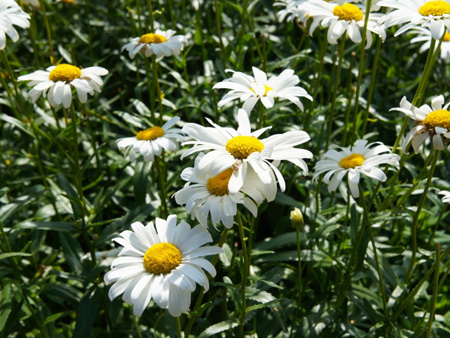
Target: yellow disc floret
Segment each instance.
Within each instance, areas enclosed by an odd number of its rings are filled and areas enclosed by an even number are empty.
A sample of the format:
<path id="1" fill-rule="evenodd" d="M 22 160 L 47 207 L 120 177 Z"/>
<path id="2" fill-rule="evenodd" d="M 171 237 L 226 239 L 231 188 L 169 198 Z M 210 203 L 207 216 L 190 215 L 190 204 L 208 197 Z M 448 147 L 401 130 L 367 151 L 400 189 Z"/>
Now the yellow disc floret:
<path id="1" fill-rule="evenodd" d="M 443 41 L 448 42 L 450 41 L 450 34 L 447 32 L 445 32 L 443 39 Z"/>
<path id="2" fill-rule="evenodd" d="M 364 16 L 362 11 L 355 5 L 349 3 L 345 3 L 341 6 L 337 5 L 333 10 L 333 15 L 338 16 L 340 20 L 350 21 L 354 20 L 356 21 L 360 21 L 362 20 Z"/>
<path id="3" fill-rule="evenodd" d="M 343 168 L 348 169 L 357 167 L 362 165 L 365 159 L 363 155 L 359 154 L 352 154 L 344 158 L 339 161 L 339 165 Z"/>
<path id="4" fill-rule="evenodd" d="M 421 6 L 418 11 L 421 15 L 426 16 L 442 16 L 445 14 L 450 14 L 450 4 L 445 1 L 428 1 L 428 2 Z"/>
<path id="5" fill-rule="evenodd" d="M 182 257 L 180 250 L 176 246 L 171 243 L 158 243 L 149 248 L 145 253 L 143 263 L 145 268 L 149 273 L 158 274 L 166 274 L 170 272 L 174 269 L 181 263 Z"/>
<path id="6" fill-rule="evenodd" d="M 444 128 L 448 130 L 450 130 L 450 111 L 446 110 L 438 110 L 432 112 L 427 115 L 423 122 L 423 126 L 424 125 L 429 129 L 433 129 L 436 127 Z"/>
<path id="7" fill-rule="evenodd" d="M 61 64 L 57 66 L 50 72 L 49 77 L 49 79 L 54 82 L 62 81 L 65 82 L 70 82 L 74 80 L 75 79 L 80 78 L 82 74 L 81 69 L 75 66 L 73 66 L 69 64 Z"/>
<path id="8" fill-rule="evenodd" d="M 209 178 L 207 182 L 207 188 L 211 194 L 218 196 L 220 196 L 227 195 L 229 192 L 228 188 L 228 184 L 232 174 L 233 174 L 233 169 L 229 168 L 215 176 L 216 177 Z"/>
<path id="9" fill-rule="evenodd" d="M 165 132 L 164 131 L 161 127 L 156 126 L 152 127 L 152 128 L 140 131 L 136 136 L 137 139 L 140 140 L 145 140 L 149 141 L 164 136 Z"/>
<path id="10" fill-rule="evenodd" d="M 261 152 L 264 148 L 263 143 L 255 137 L 251 136 L 236 136 L 228 141 L 226 145 L 226 150 L 236 158 L 239 159 L 245 159 L 254 152 Z"/>
<path id="11" fill-rule="evenodd" d="M 272 90 L 274 89 L 270 87 L 265 84 L 264 83 L 265 93 L 264 92 L 263 96 L 267 96 L 267 93 L 271 90 Z M 254 91 L 253 87 L 251 87 L 250 90 L 256 94 L 255 89 Z"/>
<path id="12" fill-rule="evenodd" d="M 158 44 L 166 42 L 168 40 L 163 36 L 158 34 L 150 33 L 142 36 L 141 37 L 139 41 L 139 43 L 152 44 Z"/>

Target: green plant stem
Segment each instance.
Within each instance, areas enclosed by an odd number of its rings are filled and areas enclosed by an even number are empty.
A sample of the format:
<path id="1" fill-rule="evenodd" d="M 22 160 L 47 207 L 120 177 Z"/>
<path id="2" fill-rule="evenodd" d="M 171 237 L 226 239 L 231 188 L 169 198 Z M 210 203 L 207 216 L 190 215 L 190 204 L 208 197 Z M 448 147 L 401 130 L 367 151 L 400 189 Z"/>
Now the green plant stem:
<path id="1" fill-rule="evenodd" d="M 201 291 L 198 296 L 197 300 L 191 313 L 191 318 L 190 316 L 189 321 L 184 331 L 184 335 L 186 338 L 189 337 L 192 328 L 195 322 L 198 318 L 199 317 L 195 314 L 199 307 L 201 306 L 204 295 L 204 292 Z M 220 240 L 219 239 L 218 247 L 222 248 L 223 245 L 227 237 L 229 231 L 230 230 L 225 228 L 222 232 Z M 219 258 L 219 255 L 215 255 L 212 260 L 211 262 L 214 267 L 217 263 Z M 208 281 L 210 279 L 209 275 L 208 277 Z"/>
<path id="2" fill-rule="evenodd" d="M 372 103 L 373 95 L 376 83 L 377 72 L 378 68 L 378 62 L 381 46 L 382 40 L 378 36 L 376 37 L 377 41 L 371 72 L 371 79 L 367 101 L 367 105 L 363 119 L 363 124 L 362 128 L 361 135 L 365 135 L 368 122 L 369 113 L 371 104 Z"/>
<path id="3" fill-rule="evenodd" d="M 41 8 L 40 12 L 43 14 L 44 20 L 45 25 L 47 34 L 47 38 L 49 46 L 50 54 L 50 60 L 53 65 L 56 65 L 56 59 L 54 53 L 52 42 L 51 34 L 51 30 L 47 16 L 46 12 L 45 1 L 43 0 L 39 0 L 39 1 Z"/>
<path id="4" fill-rule="evenodd" d="M 158 71 L 155 54 L 152 57 L 152 67 L 153 81 L 156 92 L 156 96 L 158 97 L 159 111 L 159 120 L 162 126 L 163 122 L 163 105 L 162 103 L 163 99 L 163 95 L 160 88 L 158 72 Z"/>
<path id="5" fill-rule="evenodd" d="M 218 0 L 214 0 L 215 12 L 216 25 L 220 48 L 221 52 L 221 56 L 223 65 L 225 65 L 227 61 L 226 55 L 225 52 L 225 48 L 223 44 L 222 38 L 221 23 L 221 14 Z"/>
<path id="6" fill-rule="evenodd" d="M 440 261 L 440 245 L 438 242 L 436 245 L 436 258 L 435 262 L 434 281 L 433 295 L 430 307 L 430 315 L 427 332 L 426 334 L 426 338 L 430 338 L 434 319 L 435 310 L 436 304 L 437 294 L 439 287 L 439 283 Z"/>
<path id="7" fill-rule="evenodd" d="M 302 295 L 303 290 L 302 277 L 302 264 L 301 253 L 300 230 L 300 226 L 296 226 L 296 237 L 297 245 L 298 265 L 298 277 L 297 275 L 298 283 L 298 294 L 297 307 L 300 308 Z"/>
<path id="8" fill-rule="evenodd" d="M 364 192 L 360 183 L 359 185 L 360 198 L 361 206 L 363 209 L 364 215 L 363 220 L 366 224 L 367 229 L 368 229 L 373 250 L 374 254 L 374 258 L 379 279 L 380 289 L 383 305 L 383 309 L 385 320 L 386 326 L 390 322 L 387 307 L 387 299 L 384 285 L 384 281 L 381 268 L 375 241 L 370 222 L 369 210 L 365 200 Z"/>
<path id="9" fill-rule="evenodd" d="M 258 129 L 261 129 L 263 127 L 264 123 L 265 108 L 261 101 L 259 101 L 259 116 L 258 125 Z"/>
<path id="10" fill-rule="evenodd" d="M 154 162 L 156 167 L 158 178 L 159 185 L 160 189 L 160 198 L 163 211 L 162 216 L 163 219 L 167 218 L 168 214 L 167 198 L 166 193 L 166 188 L 164 182 L 165 178 L 164 171 L 164 163 L 161 165 L 160 161 L 159 156 L 155 156 L 155 160 Z"/>
<path id="11" fill-rule="evenodd" d="M 415 265 L 415 261 L 417 253 L 417 236 L 418 220 L 422 209 L 425 203 L 427 196 L 431 183 L 436 166 L 439 158 L 440 152 L 438 151 L 434 151 L 435 153 L 430 155 L 430 156 L 434 155 L 434 157 L 430 170 L 424 191 L 421 196 L 421 198 L 416 211 L 414 215 L 411 231 L 412 243 L 412 254 L 410 264 L 406 276 L 405 280 L 405 284 L 408 284 L 412 274 Z"/>
<path id="12" fill-rule="evenodd" d="M 155 115 L 155 93 L 153 89 L 152 80 L 150 73 L 152 72 L 150 66 L 150 62 L 148 58 L 144 57 L 144 61 L 146 70 L 146 75 L 148 91 L 149 96 L 150 106 L 151 117 L 152 123 L 156 124 Z"/>
<path id="13" fill-rule="evenodd" d="M 182 337 L 181 330 L 180 318 L 178 317 L 173 317 L 175 318 L 176 328 L 177 334 L 177 338 L 181 338 Z"/>
<path id="14" fill-rule="evenodd" d="M 146 1 L 149 13 L 150 25 L 151 31 L 154 32 L 154 15 L 151 0 L 148 0 Z"/>
<path id="15" fill-rule="evenodd" d="M 342 66 L 344 56 L 345 46 L 346 37 L 344 36 L 341 37 L 341 42 L 339 46 L 338 66 L 334 82 L 333 93 L 332 99 L 331 106 L 328 118 L 328 125 L 326 143 L 325 149 L 327 149 L 330 143 L 333 124 L 334 113 L 336 105 L 337 94 L 339 85 Z"/>
<path id="16" fill-rule="evenodd" d="M 131 312 L 131 316 L 133 320 L 133 323 L 136 329 L 136 332 L 139 338 L 143 338 L 141 330 L 139 326 L 138 320 L 134 314 L 135 313 Z"/>
<path id="17" fill-rule="evenodd" d="M 248 275 L 249 263 L 249 258 L 247 250 L 246 241 L 243 224 L 239 211 L 237 214 L 237 218 L 239 230 L 239 234 L 241 239 L 242 250 L 242 254 L 244 265 L 242 272 L 241 292 L 242 302 L 242 311 L 240 321 L 240 326 L 239 337 L 244 337 L 244 331 L 245 317 L 247 308 L 246 299 L 246 287 Z"/>
<path id="18" fill-rule="evenodd" d="M 362 39 L 360 45 L 360 52 L 358 73 L 356 89 L 355 94 L 355 101 L 353 120 L 351 140 L 352 140 L 351 144 L 357 139 L 356 134 L 356 120 L 358 115 L 360 94 L 362 78 L 364 70 L 364 59 L 366 43 L 367 27 L 369 19 L 370 13 L 371 4 L 372 0 L 367 0 L 365 5 L 366 7 L 366 11 L 364 17 L 364 25 L 361 33 Z"/>

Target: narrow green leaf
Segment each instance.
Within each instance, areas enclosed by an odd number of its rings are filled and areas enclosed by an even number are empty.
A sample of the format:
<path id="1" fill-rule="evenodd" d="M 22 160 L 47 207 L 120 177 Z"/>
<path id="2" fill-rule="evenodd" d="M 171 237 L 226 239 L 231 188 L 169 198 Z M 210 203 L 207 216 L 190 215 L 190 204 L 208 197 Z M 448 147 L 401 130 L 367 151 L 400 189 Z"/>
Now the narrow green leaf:
<path id="1" fill-rule="evenodd" d="M 2 260 L 9 257 L 22 256 L 26 256 L 24 257 L 31 256 L 31 254 L 30 253 L 16 252 L 12 252 L 8 253 L 0 254 L 0 260 Z"/>

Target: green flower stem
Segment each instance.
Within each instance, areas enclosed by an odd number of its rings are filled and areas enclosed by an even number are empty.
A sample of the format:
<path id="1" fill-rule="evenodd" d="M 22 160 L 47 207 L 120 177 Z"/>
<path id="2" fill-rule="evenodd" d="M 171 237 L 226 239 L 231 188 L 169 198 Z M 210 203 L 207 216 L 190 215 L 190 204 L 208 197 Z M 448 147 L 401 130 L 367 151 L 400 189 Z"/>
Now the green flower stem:
<path id="1" fill-rule="evenodd" d="M 427 332 L 426 334 L 426 338 L 430 338 L 433 324 L 436 304 L 437 294 L 439 287 L 439 283 L 440 261 L 440 245 L 438 242 L 436 245 L 436 256 L 434 274 L 434 282 L 433 295 L 430 307 L 430 315 Z"/>
<path id="2" fill-rule="evenodd" d="M 45 1 L 43 0 L 39 0 L 39 1 L 41 8 L 40 12 L 43 14 L 44 20 L 45 25 L 47 34 L 47 38 L 49 46 L 50 54 L 50 60 L 53 65 L 56 65 L 56 60 L 53 49 L 51 34 L 51 30 L 47 16 L 46 11 L 45 5 Z"/>
<path id="3" fill-rule="evenodd" d="M 361 135 L 365 135 L 368 121 L 369 112 L 371 104 L 376 83 L 377 72 L 378 68 L 378 62 L 381 46 L 382 40 L 377 35 L 376 37 L 377 41 L 376 48 L 373 61 L 371 73 L 371 79 L 367 101 L 367 104 L 365 112 L 363 119 L 363 124 L 362 128 Z"/>
<path id="4" fill-rule="evenodd" d="M 162 105 L 163 98 L 163 94 L 161 91 L 159 81 L 158 70 L 156 61 L 156 57 L 154 54 L 152 57 L 152 67 L 153 81 L 156 92 L 157 98 L 158 96 L 159 112 L 159 120 L 162 126 L 163 122 L 163 103 Z"/>
<path id="5" fill-rule="evenodd" d="M 312 23 L 312 20 L 308 20 L 306 24 L 306 27 L 297 23 L 298 28 L 302 30 L 302 35 L 299 43 L 296 49 L 293 54 L 294 55 L 295 55 L 299 54 L 302 49 L 306 39 L 310 35 L 308 34 L 309 30 L 309 29 Z M 293 61 L 291 67 L 291 68 L 295 70 L 296 67 L 299 59 L 299 57 L 296 57 Z"/>
<path id="6" fill-rule="evenodd" d="M 259 114 L 258 127 L 256 128 L 260 129 L 262 128 L 264 124 L 265 114 L 265 108 L 261 101 L 259 101 Z"/>
<path id="7" fill-rule="evenodd" d="M 141 13 L 141 0 L 136 0 L 136 10 L 138 25 L 138 33 L 140 37 L 142 34 L 142 30 Z M 133 17 L 131 14 L 131 18 Z"/>
<path id="8" fill-rule="evenodd" d="M 242 253 L 244 265 L 242 272 L 241 292 L 242 304 L 242 311 L 240 320 L 240 324 L 239 337 L 244 337 L 244 331 L 245 317 L 247 308 L 246 299 L 246 287 L 248 275 L 249 263 L 249 258 L 247 250 L 245 234 L 244 233 L 243 223 L 241 218 L 239 212 L 237 214 L 237 218 L 239 230 L 239 234 L 241 239 Z"/>
<path id="9" fill-rule="evenodd" d="M 150 107 L 151 117 L 152 123 L 156 123 L 155 116 L 155 93 L 153 89 L 152 80 L 150 73 L 152 72 L 150 66 L 150 62 L 147 57 L 144 57 L 145 66 L 146 70 L 146 75 L 148 91 L 150 103 Z"/>
<path id="10" fill-rule="evenodd" d="M 143 338 L 141 330 L 139 326 L 138 319 L 136 315 L 135 316 L 133 312 L 131 312 L 131 316 L 133 320 L 133 323 L 136 329 L 136 332 L 139 338 Z"/>
<path id="11" fill-rule="evenodd" d="M 436 166 L 439 158 L 440 152 L 438 151 L 434 151 L 435 153 L 430 155 L 430 156 L 434 155 L 433 162 L 432 162 L 426 185 L 424 191 L 421 196 L 421 200 L 420 200 L 416 211 L 414 215 L 411 231 L 412 243 L 412 254 L 410 264 L 406 276 L 405 280 L 405 284 L 408 284 L 412 275 L 413 269 L 415 265 L 415 261 L 417 252 L 417 234 L 418 222 L 419 216 L 424 205 L 426 200 Z"/>
<path id="12" fill-rule="evenodd" d="M 201 291 L 198 296 L 197 300 L 191 313 L 191 318 L 190 316 L 189 321 L 184 331 L 184 335 L 186 338 L 188 337 L 195 322 L 198 318 L 199 316 L 195 314 L 199 307 L 201 306 L 203 298 L 205 293 Z M 227 237 L 229 230 L 230 229 L 225 228 L 222 232 L 218 245 L 221 249 Z M 217 263 L 219 258 L 219 255 L 215 255 L 212 260 L 211 264 L 215 267 Z M 210 278 L 210 276 L 208 276 L 208 281 Z"/>
<path id="13" fill-rule="evenodd" d="M 221 53 L 221 56 L 223 65 L 225 65 L 228 60 L 227 60 L 225 52 L 225 48 L 223 44 L 222 38 L 221 23 L 221 14 L 220 10 L 219 1 L 218 0 L 214 0 L 215 11 L 215 15 L 217 31 Z"/>
<path id="14" fill-rule="evenodd" d="M 161 203 L 163 212 L 162 213 L 162 218 L 166 219 L 168 215 L 167 197 L 166 192 L 165 183 L 164 185 L 165 177 L 164 170 L 163 165 L 164 167 L 164 161 L 161 165 L 160 161 L 159 156 L 155 156 L 155 161 L 154 161 L 156 168 L 158 177 L 160 196 Z"/>
<path id="15" fill-rule="evenodd" d="M 146 1 L 149 13 L 150 25 L 151 31 L 154 32 L 154 14 L 151 1 L 152 0 L 148 0 Z"/>
<path id="16" fill-rule="evenodd" d="M 177 334 L 177 338 L 181 338 L 182 337 L 181 330 L 180 318 L 178 317 L 173 317 L 175 318 L 176 328 Z"/>
<path id="17" fill-rule="evenodd" d="M 384 281 L 381 268 L 375 241 L 370 222 L 369 210 L 365 201 L 364 192 L 360 183 L 359 186 L 360 198 L 361 206 L 364 211 L 364 215 L 363 219 L 369 232 L 370 238 L 372 245 L 376 265 L 376 269 L 378 274 L 380 287 L 380 291 L 383 304 L 383 309 L 385 320 L 386 325 L 390 324 L 390 322 L 387 307 L 387 299 L 384 285 Z"/>
<path id="18" fill-rule="evenodd" d="M 360 92 L 363 73 L 364 71 L 364 60 L 366 43 L 367 27 L 369 19 L 372 0 L 366 0 L 366 11 L 364 17 L 364 25 L 361 33 L 362 39 L 360 45 L 360 52 L 358 73 L 356 89 L 355 96 L 355 102 L 353 119 L 352 134 L 352 143 L 357 139 L 356 132 L 356 119 L 358 115 L 359 107 Z"/>
<path id="19" fill-rule="evenodd" d="M 298 294 L 297 307 L 300 308 L 302 295 L 303 290 L 302 275 L 302 265 L 301 252 L 300 231 L 300 226 L 296 226 L 296 237 L 297 245 L 298 265 L 298 274 L 297 278 L 298 282 Z"/>
<path id="20" fill-rule="evenodd" d="M 438 229 L 441 223 L 443 217 L 447 210 L 448 204 L 449 203 L 445 203 L 444 207 L 442 208 L 441 209 L 438 220 L 432 231 L 428 240 L 428 244 L 430 244 L 434 237 L 436 232 Z"/>
<path id="21" fill-rule="evenodd" d="M 333 93 L 330 111 L 328 117 L 328 128 L 327 133 L 326 144 L 325 149 L 328 149 L 330 142 L 332 130 L 334 114 L 336 103 L 337 94 L 340 81 L 340 77 L 341 73 L 343 60 L 344 56 L 346 37 L 342 35 L 341 42 L 339 46 L 339 50 L 338 65 L 334 82 Z"/>
<path id="22" fill-rule="evenodd" d="M 88 247 L 91 257 L 92 261 L 95 266 L 96 260 L 94 248 L 93 248 L 87 232 L 88 230 L 85 219 L 86 211 L 86 207 L 82 184 L 82 176 L 80 166 L 78 146 L 77 125 L 77 118 L 75 114 L 75 108 L 73 102 L 70 107 L 70 113 L 72 125 L 73 141 L 73 158 L 75 173 L 75 182 L 81 206 L 82 215 L 81 216 L 81 233 L 85 242 Z"/>

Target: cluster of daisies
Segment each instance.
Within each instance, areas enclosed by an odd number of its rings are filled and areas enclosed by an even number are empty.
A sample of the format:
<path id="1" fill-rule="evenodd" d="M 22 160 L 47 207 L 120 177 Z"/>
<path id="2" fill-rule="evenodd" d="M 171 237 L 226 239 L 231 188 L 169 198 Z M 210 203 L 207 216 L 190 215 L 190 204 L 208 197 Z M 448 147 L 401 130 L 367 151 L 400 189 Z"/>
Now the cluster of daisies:
<path id="1" fill-rule="evenodd" d="M 367 20 L 366 37 L 366 48 L 370 47 L 373 39 L 372 32 L 384 41 L 386 37 L 385 29 L 397 25 L 403 26 L 395 33 L 395 37 L 409 30 L 417 36 L 411 39 L 411 43 L 423 42 L 420 52 L 430 49 L 432 39 L 441 41 L 441 57 L 450 61 L 450 36 L 447 32 L 450 28 L 450 3 L 446 0 L 372 0 L 370 9 L 366 8 L 368 1 L 352 0 L 347 1 L 343 0 L 281 0 L 273 4 L 279 7 L 278 16 L 281 21 L 285 19 L 306 24 L 310 20 L 309 32 L 311 36 L 318 26 L 328 29 L 327 36 L 329 44 L 336 44 L 339 39 L 348 37 L 355 43 L 360 43 L 362 39 L 362 30 Z M 388 13 L 384 14 L 379 11 L 384 7 L 388 9 Z"/>
<path id="2" fill-rule="evenodd" d="M 208 278 L 204 271 L 214 276 L 216 272 L 214 266 L 202 256 L 220 254 L 221 249 L 214 246 L 203 246 L 213 240 L 207 229 L 209 224 L 232 228 L 240 204 L 256 217 L 260 203 L 274 201 L 278 190 L 285 191 L 286 183 L 279 168 L 281 162 L 298 167 L 306 176 L 308 167 L 305 161 L 313 158 L 311 151 L 297 147 L 311 140 L 306 132 L 293 129 L 280 134 L 267 135 L 271 127 L 252 130 L 251 113 L 258 103 L 265 108 L 273 108 L 275 99 L 291 101 L 303 112 L 304 106 L 300 99 L 312 101 L 312 97 L 299 84 L 300 80 L 293 70 L 287 69 L 277 75 L 270 76 L 253 66 L 253 75 L 230 70 L 231 77 L 215 84 L 214 89 L 229 89 L 218 105 L 223 108 L 236 99 L 243 103 L 236 116 L 237 128 L 219 125 L 208 119 L 209 127 L 187 122 L 181 129 L 176 127 L 180 117 L 168 118 L 166 123 L 139 131 L 135 136 L 119 139 L 116 146 L 134 162 L 139 153 L 149 163 L 164 152 L 177 152 L 180 143 L 189 148 L 182 154 L 181 159 L 195 155 L 194 166 L 185 169 L 180 176 L 186 182 L 185 186 L 174 194 L 175 202 L 186 207 L 187 213 L 201 224 L 193 228 L 183 220 L 179 224 L 175 215 L 171 215 L 165 220 L 157 218 L 145 226 L 140 223 L 132 223 L 132 230 L 123 231 L 115 241 L 123 247 L 105 277 L 105 284 L 113 283 L 108 296 L 113 299 L 121 295 L 125 302 L 132 305 L 135 315 L 141 315 L 151 300 L 176 317 L 188 311 L 192 294 L 197 284 L 208 290 Z M 415 41 L 423 41 L 431 45 L 431 39 L 446 41 L 446 30 L 450 22 L 450 5 L 447 1 L 403 0 L 372 1 L 370 9 L 356 2 L 312 0 L 285 0 L 277 4 L 286 6 L 278 13 L 282 19 L 286 17 L 304 22 L 311 20 L 310 34 L 319 26 L 328 28 L 328 43 L 335 44 L 344 34 L 357 44 L 363 41 L 361 31 L 367 21 L 366 48 L 372 44 L 372 32 L 384 40 L 386 27 L 405 24 L 396 34 L 412 29 L 416 34 Z M 314 181 L 321 175 L 330 192 L 336 191 L 346 177 L 350 192 L 355 198 L 359 197 L 361 174 L 382 182 L 388 178 L 380 166 L 399 167 L 399 157 L 381 142 L 370 143 L 366 140 L 359 140 L 351 147 L 331 146 L 315 166 Z M 45 96 L 52 107 L 71 108 L 73 89 L 81 103 L 87 102 L 88 96 L 100 91 L 108 71 L 100 66 L 83 68 L 68 64 L 60 64 L 17 78 L 33 87 L 26 97 L 33 103 Z M 442 150 L 450 141 L 450 114 L 441 95 L 432 100 L 431 106 L 415 107 L 404 98 L 397 109 L 416 121 L 416 125 L 404 139 L 403 152 L 411 142 L 415 153 L 426 140 L 431 140 L 435 149 Z M 186 38 L 171 31 L 157 30 L 133 39 L 122 48 L 132 59 L 138 54 L 158 60 L 168 56 L 179 56 Z M 14 26 L 28 28 L 30 18 L 13 0 L 1 0 L 0 5 L 0 49 L 5 48 L 6 35 L 16 42 L 19 36 Z M 386 15 L 376 12 L 382 6 L 394 9 Z"/>

